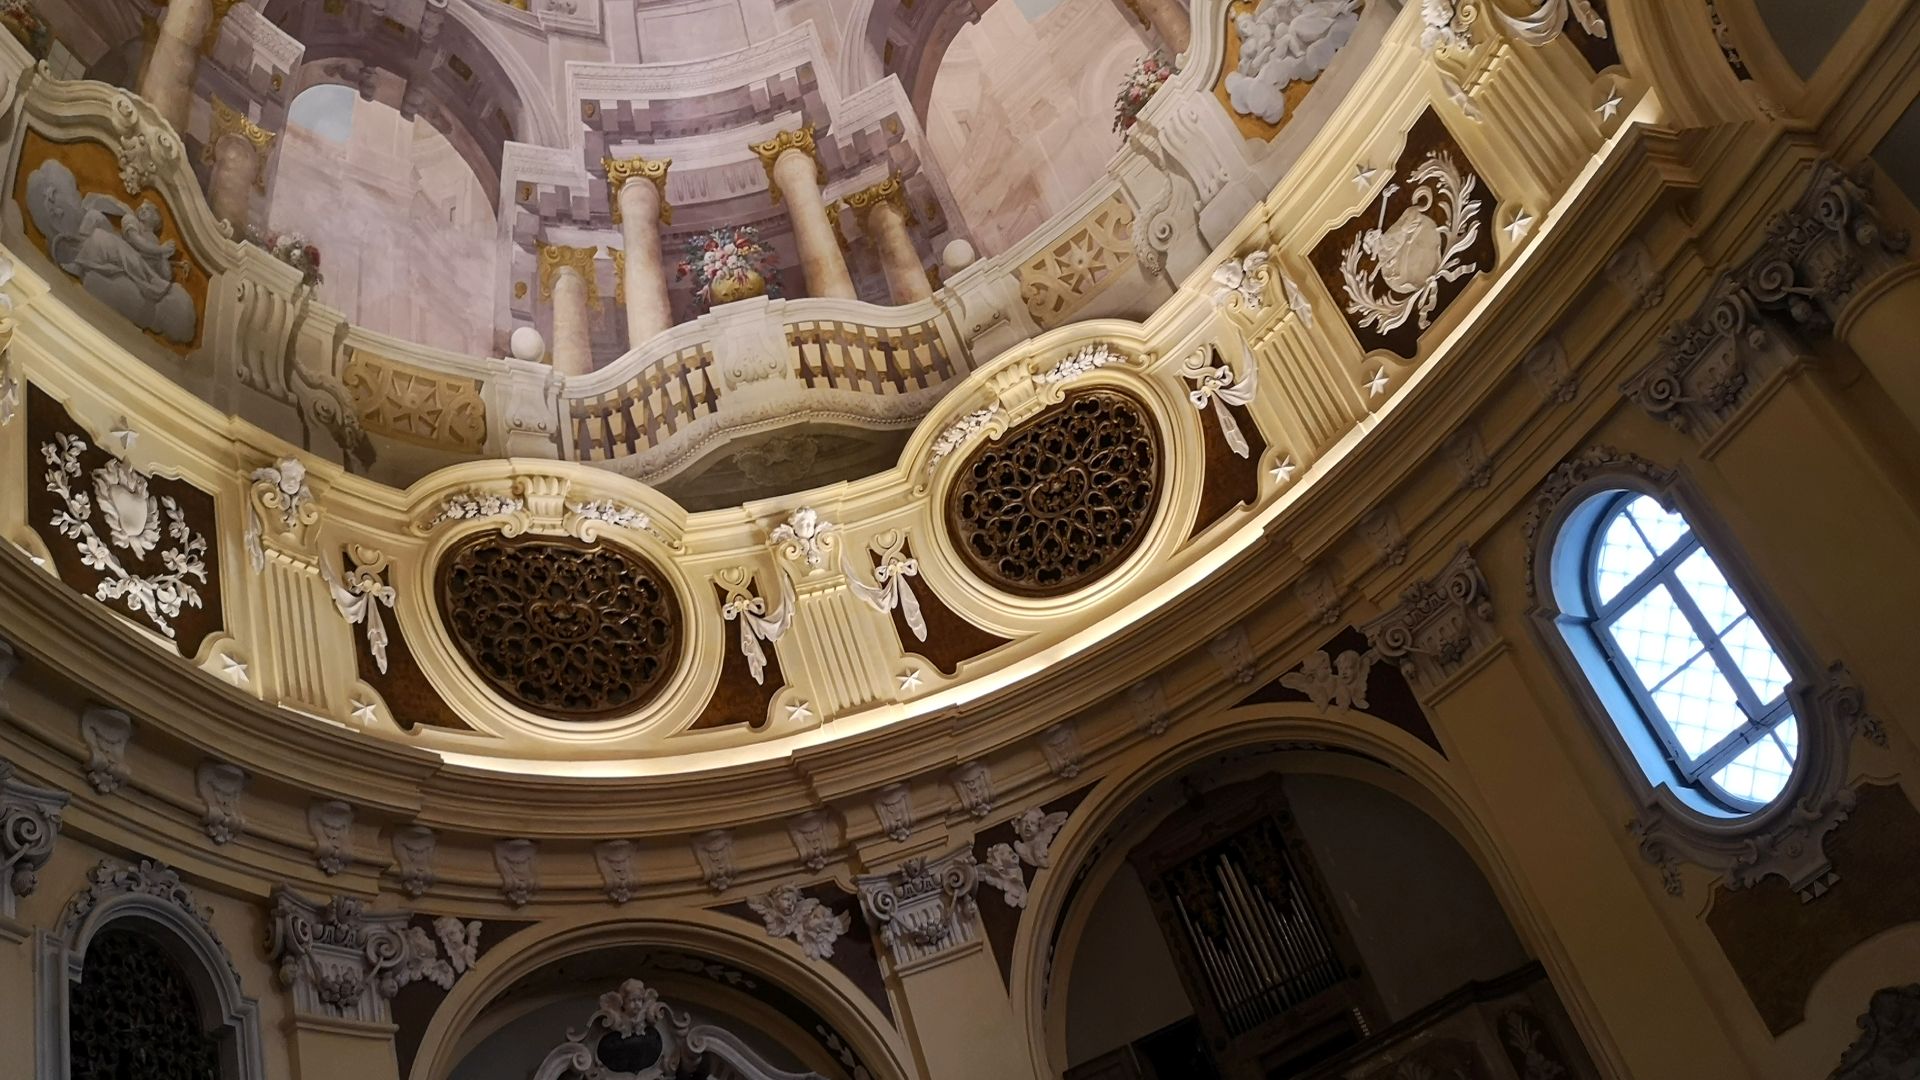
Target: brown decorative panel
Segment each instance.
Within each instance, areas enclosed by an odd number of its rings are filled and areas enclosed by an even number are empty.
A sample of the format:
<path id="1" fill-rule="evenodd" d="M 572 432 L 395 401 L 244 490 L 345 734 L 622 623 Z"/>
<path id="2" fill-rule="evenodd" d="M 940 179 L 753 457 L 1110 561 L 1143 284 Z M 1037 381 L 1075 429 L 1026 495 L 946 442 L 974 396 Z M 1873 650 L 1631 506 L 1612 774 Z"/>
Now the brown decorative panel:
<path id="1" fill-rule="evenodd" d="M 183 656 L 195 656 L 205 638 L 223 628 L 219 551 L 214 497 L 181 480 L 147 475 L 114 455 L 112 439 L 95 440 L 50 396 L 31 384 L 26 407 L 30 453 L 24 475 L 29 522 L 47 547 L 62 581 L 143 627 L 176 642 Z"/>
<path id="2" fill-rule="evenodd" d="M 914 588 L 928 634 L 925 641 L 919 640 L 908 623 L 902 606 L 896 605 L 889 613 L 904 652 L 921 656 L 943 674 L 953 676 L 960 664 L 998 648 L 1011 640 L 977 626 L 948 607 L 931 586 L 923 584 Z M 903 543 L 902 554 L 912 556 L 911 545 Z"/>
<path id="3" fill-rule="evenodd" d="M 1819 897 L 1807 903 L 1778 876 L 1739 891 L 1716 887 L 1706 920 L 1771 1034 L 1779 1035 L 1803 1021 L 1806 999 L 1816 981 L 1847 951 L 1889 929 L 1920 919 L 1920 814 L 1899 786 L 1877 785 L 1860 788 L 1854 812 L 1826 840 L 1826 851 L 1840 879 Z"/>
<path id="4" fill-rule="evenodd" d="M 1587 32 L 1570 7 L 1566 24 L 1568 37 L 1596 73 L 1623 63 L 1617 47 L 1617 27 L 1609 15 L 1607 0 L 1587 0 L 1595 13 L 1605 22 L 1607 36 L 1601 37 Z"/>
<path id="5" fill-rule="evenodd" d="M 1232 416 L 1248 445 L 1248 454 L 1243 457 L 1231 447 L 1211 408 L 1200 414 L 1206 457 L 1203 489 L 1190 536 L 1198 536 L 1238 506 L 1254 504 L 1259 494 L 1260 462 L 1267 449 L 1267 444 L 1247 407 L 1222 403 Z"/>
<path id="6" fill-rule="evenodd" d="M 749 663 L 736 643 L 734 624 L 728 623 L 725 635 L 721 674 L 714 693 L 703 712 L 686 730 L 701 731 L 745 724 L 754 729 L 765 727 L 768 721 L 768 710 L 773 698 L 785 685 L 776 644 L 770 641 L 764 646 L 765 665 L 760 679 L 754 679 Z M 720 605 L 726 604 L 726 592 L 715 586 Z"/>
<path id="7" fill-rule="evenodd" d="M 948 499 L 947 521 L 952 539 L 970 569 L 996 588 L 1026 596 L 1060 596 L 1090 585 L 1118 567 L 1143 539 L 1158 505 L 1163 477 L 1163 449 L 1151 415 L 1142 403 L 1124 392 L 1103 388 L 1070 393 L 1062 403 L 1008 433 L 1002 440 L 981 445 L 958 472 Z"/>
<path id="8" fill-rule="evenodd" d="M 541 537 L 510 538 L 486 532 L 459 545 L 441 559 L 437 592 L 443 622 L 456 648 L 491 687 L 528 711 L 557 719 L 588 720 L 629 714 L 654 699 L 676 667 L 685 633 L 678 600 L 661 571 L 636 553 L 610 544 L 589 545 L 568 539 Z"/>
<path id="9" fill-rule="evenodd" d="M 433 686 L 413 655 L 399 618 L 386 618 L 384 622 L 388 634 L 386 670 L 382 670 L 363 633 L 356 633 L 356 670 L 359 678 L 380 694 L 396 724 L 405 732 L 424 726 L 466 731 L 475 730 L 458 715 Z M 351 572 L 357 566 L 343 556 L 343 572 Z M 379 571 L 383 584 L 391 585 L 390 570 Z"/>
<path id="10" fill-rule="evenodd" d="M 1418 355 L 1422 337 L 1479 275 L 1495 269 L 1496 251 L 1493 233 L 1499 202 L 1440 118 L 1430 109 L 1408 132 L 1405 148 L 1377 197 L 1346 224 L 1325 236 L 1311 253 L 1312 262 L 1364 350 L 1385 350 L 1408 360 Z"/>

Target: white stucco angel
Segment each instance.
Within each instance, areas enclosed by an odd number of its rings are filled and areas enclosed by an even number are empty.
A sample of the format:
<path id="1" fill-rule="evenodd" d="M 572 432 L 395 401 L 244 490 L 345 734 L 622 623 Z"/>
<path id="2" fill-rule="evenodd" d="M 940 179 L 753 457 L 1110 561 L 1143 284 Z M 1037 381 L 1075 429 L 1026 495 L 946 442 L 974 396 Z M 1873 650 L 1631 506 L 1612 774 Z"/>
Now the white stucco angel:
<path id="1" fill-rule="evenodd" d="M 1224 79 L 1231 105 L 1237 112 L 1258 117 L 1268 123 L 1279 123 L 1287 114 L 1286 90 L 1294 83 L 1315 80 L 1327 69 L 1337 51 L 1346 44 L 1359 20 L 1360 0 L 1262 0 L 1254 10 L 1234 18 L 1234 29 L 1240 40 L 1239 63 Z"/>
<path id="2" fill-rule="evenodd" d="M 52 261 L 80 281 L 86 290 L 142 328 L 182 345 L 193 340 L 198 317 L 192 299 L 176 279 L 176 268 L 185 265 L 176 243 L 159 239 L 162 221 L 158 205 L 146 201 L 134 207 L 104 193 L 81 194 L 72 170 L 57 160 L 43 162 L 27 179 L 27 207 L 34 224 L 46 238 Z"/>

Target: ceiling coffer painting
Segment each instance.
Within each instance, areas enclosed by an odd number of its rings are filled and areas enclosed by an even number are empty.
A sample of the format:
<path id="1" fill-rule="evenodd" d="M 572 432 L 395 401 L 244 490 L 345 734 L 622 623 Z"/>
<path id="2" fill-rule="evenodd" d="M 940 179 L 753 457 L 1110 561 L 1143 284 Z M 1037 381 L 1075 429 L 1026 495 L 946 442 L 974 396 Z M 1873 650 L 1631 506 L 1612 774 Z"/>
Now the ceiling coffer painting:
<path id="1" fill-rule="evenodd" d="M 1500 203 L 1440 118 L 1429 109 L 1411 129 L 1400 158 L 1373 200 L 1345 225 L 1324 237 L 1311 254 L 1312 262 L 1363 350 L 1388 352 L 1407 361 L 1419 355 L 1422 338 L 1479 276 L 1495 270 L 1496 253 L 1494 227 Z"/>

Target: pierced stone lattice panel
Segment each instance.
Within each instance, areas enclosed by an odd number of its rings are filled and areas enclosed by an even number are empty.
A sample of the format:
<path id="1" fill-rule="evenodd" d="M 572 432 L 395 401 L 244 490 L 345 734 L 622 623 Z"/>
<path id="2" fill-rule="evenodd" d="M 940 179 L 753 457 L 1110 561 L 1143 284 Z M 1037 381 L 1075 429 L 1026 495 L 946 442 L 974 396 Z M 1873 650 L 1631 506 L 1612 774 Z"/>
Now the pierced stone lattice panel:
<path id="1" fill-rule="evenodd" d="M 437 595 L 444 626 L 458 651 L 490 687 L 514 703 L 538 715 L 565 720 L 594 720 L 629 714 L 656 698 L 678 665 L 685 632 L 679 601 L 663 573 L 640 555 L 617 546 L 543 537 L 512 538 L 486 532 L 449 551 L 439 566 Z"/>
<path id="2" fill-rule="evenodd" d="M 1059 405 L 1015 429 L 1002 440 L 981 445 L 957 473 L 948 501 L 947 522 L 952 540 L 970 569 L 991 585 L 1013 594 L 1040 597 L 1065 595 L 1091 584 L 1115 570 L 1144 538 L 1159 502 L 1164 472 L 1161 439 L 1147 407 L 1130 395 L 1109 388 L 1073 392 Z"/>

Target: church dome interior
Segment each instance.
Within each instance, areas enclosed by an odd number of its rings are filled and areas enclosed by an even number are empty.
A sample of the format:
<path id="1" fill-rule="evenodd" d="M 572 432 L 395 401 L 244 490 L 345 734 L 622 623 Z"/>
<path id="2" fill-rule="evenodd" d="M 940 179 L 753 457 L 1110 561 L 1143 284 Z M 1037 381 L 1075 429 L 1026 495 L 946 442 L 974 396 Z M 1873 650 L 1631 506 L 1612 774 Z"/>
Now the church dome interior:
<path id="1" fill-rule="evenodd" d="M 12 1078 L 87 1080 L 1886 1080 L 1920 1071 L 1920 682 L 1905 624 L 1920 605 L 1920 80 L 1920 0 L 75 0 L 0 0 L 0 1036 Z"/>

